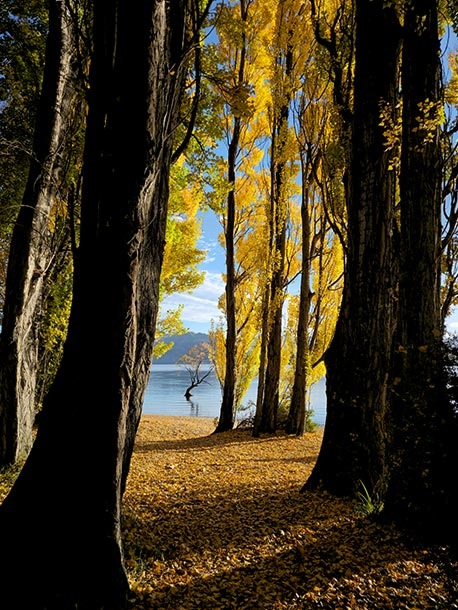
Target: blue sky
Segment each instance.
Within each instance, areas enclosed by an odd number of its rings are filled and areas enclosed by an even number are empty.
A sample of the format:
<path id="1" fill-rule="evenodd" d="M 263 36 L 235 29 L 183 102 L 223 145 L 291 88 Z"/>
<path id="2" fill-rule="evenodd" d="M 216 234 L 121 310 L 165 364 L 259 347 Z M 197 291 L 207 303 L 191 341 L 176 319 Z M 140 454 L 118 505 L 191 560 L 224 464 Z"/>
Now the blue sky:
<path id="1" fill-rule="evenodd" d="M 224 291 L 224 282 L 222 277 L 225 267 L 225 254 L 218 241 L 218 236 L 221 231 L 221 226 L 212 210 L 202 214 L 202 236 L 199 242 L 199 247 L 207 251 L 207 257 L 201 267 L 205 272 L 204 283 L 191 293 L 183 293 L 172 295 L 165 300 L 162 305 L 163 309 L 174 308 L 181 304 L 184 306 L 182 318 L 186 328 L 193 332 L 201 332 L 208 333 L 212 319 L 217 322 L 222 313 L 218 308 L 218 300 Z M 450 318 L 447 326 L 451 332 L 458 332 L 458 311 L 456 307 Z"/>
<path id="2" fill-rule="evenodd" d="M 162 309 L 174 308 L 183 304 L 183 313 L 182 318 L 185 327 L 193 332 L 208 332 L 211 325 L 211 320 L 218 321 L 222 313 L 218 308 L 218 300 L 224 291 L 224 283 L 222 278 L 225 268 L 225 256 L 223 248 L 218 244 L 218 236 L 221 231 L 221 226 L 214 212 L 210 210 L 201 214 L 202 222 L 202 236 L 198 244 L 199 248 L 207 251 L 207 256 L 201 268 L 205 273 L 204 283 L 191 293 L 183 293 L 172 295 L 162 302 Z M 457 46 L 457 38 L 450 28 L 442 40 L 444 55 L 450 50 L 455 50 Z M 458 332 L 458 308 L 455 309 L 449 319 L 448 328 L 453 332 Z M 447 66 L 444 61 L 445 76 L 447 79 Z"/>
<path id="3" fill-rule="evenodd" d="M 182 317 L 184 326 L 193 332 L 201 332 L 208 333 L 212 318 L 216 322 L 222 314 L 218 307 L 218 299 L 223 294 L 225 286 L 222 276 L 225 268 L 225 254 L 218 241 L 218 236 L 221 231 L 221 226 L 214 212 L 210 211 L 201 214 L 202 222 L 202 236 L 197 246 L 207 252 L 206 261 L 200 266 L 205 273 L 204 283 L 191 293 L 183 293 L 171 295 L 162 304 L 162 309 L 175 308 L 180 304 L 184 306 Z"/>

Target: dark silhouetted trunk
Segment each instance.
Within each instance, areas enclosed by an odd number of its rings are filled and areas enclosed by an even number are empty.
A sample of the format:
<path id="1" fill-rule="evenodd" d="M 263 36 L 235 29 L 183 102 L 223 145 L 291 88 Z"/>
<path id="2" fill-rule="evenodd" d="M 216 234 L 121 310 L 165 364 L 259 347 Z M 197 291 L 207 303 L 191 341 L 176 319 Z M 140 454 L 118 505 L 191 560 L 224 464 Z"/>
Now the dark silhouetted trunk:
<path id="1" fill-rule="evenodd" d="M 397 274 L 394 249 L 396 230 L 394 215 L 395 193 L 395 172 L 388 170 L 394 154 L 387 145 L 385 127 L 381 125 L 381 111 L 394 122 L 396 117 L 400 30 L 395 10 L 381 0 L 370 2 L 359 0 L 356 4 L 356 47 L 353 120 L 348 192 L 348 244 L 342 304 L 334 337 L 325 357 L 327 373 L 327 414 L 323 444 L 315 467 L 304 489 L 321 485 L 334 494 L 352 494 L 362 481 L 369 490 L 382 493 L 386 482 L 386 422 L 389 394 L 389 379 L 396 311 L 396 294 Z"/>
<path id="2" fill-rule="evenodd" d="M 263 297 L 262 308 L 262 322 L 261 333 L 260 356 L 258 375 L 256 403 L 256 407 L 253 430 L 253 436 L 258 437 L 260 432 L 261 420 L 262 416 L 265 382 L 267 355 L 269 317 L 269 305 L 270 301 L 269 296 L 270 292 L 269 285 L 266 285 Z"/>
<path id="3" fill-rule="evenodd" d="M 401 242 L 399 304 L 399 325 L 393 400 L 394 437 L 391 476 L 385 505 L 387 514 L 423 533 L 441 527 L 453 529 L 456 525 L 450 518 L 456 507 L 452 500 L 452 483 L 450 475 L 457 468 L 453 422 L 444 387 L 441 339 L 440 280 L 441 264 L 441 151 L 439 137 L 440 111 L 442 106 L 441 87 L 440 48 L 438 30 L 437 1 L 423 0 L 408 5 L 404 27 L 402 82 L 403 102 L 403 142 L 400 185 L 401 213 Z"/>
<path id="4" fill-rule="evenodd" d="M 240 116 L 235 116 L 233 122 L 233 131 L 228 153 L 228 183 L 231 189 L 227 197 L 227 211 L 224 232 L 226 251 L 226 284 L 225 291 L 226 299 L 225 304 L 226 326 L 225 359 L 225 372 L 222 401 L 219 419 L 215 432 L 222 432 L 232 429 L 235 421 L 236 367 L 237 334 L 236 307 L 235 238 L 236 196 L 236 172 L 237 158 L 239 150 L 242 122 Z M 241 47 L 239 51 L 240 56 L 237 79 L 237 86 L 245 86 L 246 36 L 242 31 L 241 38 Z M 242 25 L 247 23 L 249 2 L 240 0 L 240 17 Z"/>
<path id="5" fill-rule="evenodd" d="M 280 398 L 280 384 L 282 341 L 282 324 L 283 308 L 285 297 L 285 261 L 287 230 L 287 199 L 286 190 L 288 161 L 285 157 L 285 151 L 289 126 L 289 108 L 292 94 L 291 83 L 293 64 L 293 50 L 289 40 L 284 53 L 284 74 L 280 77 L 284 80 L 277 84 L 276 97 L 281 100 L 281 105 L 275 109 L 275 116 L 272 131 L 271 162 L 271 207 L 269 216 L 271 240 L 273 246 L 272 263 L 273 267 L 270 283 L 268 331 L 264 393 L 259 425 L 256 434 L 263 432 L 269 433 L 276 430 Z M 286 27 L 285 18 L 282 11 L 279 27 Z"/>
<path id="6" fill-rule="evenodd" d="M 284 298 L 284 268 L 286 237 L 286 222 L 284 216 L 284 208 L 273 192 L 271 196 L 272 201 L 270 222 L 271 226 L 270 232 L 273 236 L 274 252 L 272 259 L 274 268 L 269 286 L 269 309 L 267 313 L 267 338 L 265 355 L 266 359 L 264 382 L 264 388 L 262 406 L 259 418 L 259 425 L 256 430 L 256 434 L 261 432 L 270 433 L 276 431 L 279 402 L 279 389 L 281 365 L 282 327 L 282 317 Z M 274 170 L 275 179 L 281 181 L 283 177 L 283 172 Z M 276 186 L 281 186 L 279 181 Z"/>
<path id="7" fill-rule="evenodd" d="M 228 164 L 228 182 L 232 187 L 227 197 L 227 212 L 224 232 L 226 249 L 226 284 L 225 291 L 226 299 L 225 303 L 226 325 L 225 358 L 225 372 L 222 401 L 219 419 L 215 432 L 223 432 L 233 428 L 235 419 L 235 395 L 236 373 L 236 342 L 237 338 L 236 323 L 235 272 L 235 249 L 234 244 L 236 199 L 235 195 L 236 161 L 239 145 L 241 123 L 239 118 L 235 118 L 232 139 L 229 147 Z"/>
<path id="8" fill-rule="evenodd" d="M 115 610 L 127 607 L 128 585 L 123 563 L 120 525 L 121 498 L 138 423 L 152 355 L 167 206 L 169 163 L 183 80 L 182 52 L 186 40 L 184 20 L 187 3 L 143 0 L 134 6 L 126 0 L 104 0 L 94 4 L 94 47 L 85 153 L 80 246 L 78 252 L 71 317 L 62 362 L 44 405 L 36 441 L 15 485 L 0 509 L 0 571 L 2 575 L 1 601 L 5 608 Z"/>
<path id="9" fill-rule="evenodd" d="M 287 420 L 286 431 L 291 434 L 303 435 L 305 431 L 306 416 L 307 380 L 307 363 L 309 352 L 309 323 L 311 299 L 312 294 L 310 289 L 311 273 L 311 232 L 309 208 L 310 203 L 307 182 L 307 162 L 304 151 L 301 155 L 302 174 L 301 229 L 302 242 L 301 247 L 302 261 L 297 336 L 296 362 L 291 402 Z"/>

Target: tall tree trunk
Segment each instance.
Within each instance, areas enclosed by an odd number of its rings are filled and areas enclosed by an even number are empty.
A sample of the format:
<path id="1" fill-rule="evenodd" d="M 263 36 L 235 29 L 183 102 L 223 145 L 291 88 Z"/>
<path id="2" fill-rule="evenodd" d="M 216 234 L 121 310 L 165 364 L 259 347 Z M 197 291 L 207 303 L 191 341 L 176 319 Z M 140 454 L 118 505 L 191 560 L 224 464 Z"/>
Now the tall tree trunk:
<path id="1" fill-rule="evenodd" d="M 253 437 L 259 437 L 264 399 L 265 382 L 266 376 L 267 352 L 269 326 L 270 292 L 268 283 L 267 283 L 264 290 L 262 305 L 261 339 L 260 350 L 260 357 L 258 373 L 258 379 L 256 401 L 256 407 L 253 430 Z"/>
<path id="2" fill-rule="evenodd" d="M 235 222 L 236 200 L 235 192 L 236 172 L 236 160 L 239 147 L 241 121 L 237 116 L 234 120 L 234 128 L 228 154 L 228 183 L 232 186 L 227 198 L 227 211 L 224 235 L 226 247 L 226 285 L 225 289 L 226 299 L 225 303 L 226 325 L 225 360 L 225 372 L 222 401 L 219 419 L 215 432 L 223 432 L 233 428 L 235 419 L 236 356 L 237 331 L 236 327 L 235 264 Z"/>
<path id="3" fill-rule="evenodd" d="M 219 420 L 215 432 L 223 432 L 233 428 L 235 419 L 236 369 L 237 334 L 236 319 L 236 283 L 235 258 L 236 178 L 236 170 L 237 158 L 239 150 L 242 122 L 240 116 L 235 116 L 233 122 L 233 130 L 228 152 L 228 182 L 230 189 L 227 198 L 227 208 L 226 223 L 224 233 L 226 249 L 226 285 L 225 289 L 226 299 L 225 304 L 226 326 L 225 372 L 222 401 Z M 242 26 L 241 43 L 236 88 L 245 85 L 245 69 L 247 46 L 246 36 L 243 27 L 247 24 L 249 2 L 240 0 L 240 19 Z"/>
<path id="4" fill-rule="evenodd" d="M 269 433 L 276 431 L 279 402 L 279 389 L 281 365 L 282 317 L 284 298 L 284 267 L 286 236 L 286 222 L 283 216 L 284 208 L 274 192 L 270 195 L 272 200 L 270 224 L 273 238 L 273 252 L 272 263 L 274 267 L 270 280 L 269 291 L 269 310 L 267 314 L 267 333 L 265 379 L 263 398 L 258 433 L 262 432 Z M 283 174 L 273 170 L 276 180 L 282 180 Z"/>
<path id="5" fill-rule="evenodd" d="M 284 73 L 273 98 L 280 100 L 280 106 L 274 110 L 275 114 L 272 131 L 271 162 L 271 211 L 270 218 L 273 248 L 272 262 L 273 266 L 272 276 L 270 281 L 269 316 L 269 327 L 267 349 L 267 359 L 263 402 L 259 428 L 258 432 L 271 432 L 276 431 L 279 406 L 282 342 L 282 324 L 283 308 L 285 297 L 285 261 L 287 230 L 287 203 L 286 199 L 287 173 L 287 162 L 285 155 L 289 125 L 289 107 L 291 100 L 291 83 L 293 64 L 293 50 L 291 46 L 292 33 L 290 30 L 284 56 Z M 286 27 L 284 11 L 284 6 L 279 6 L 280 15 L 278 27 Z M 277 62 L 280 63 L 281 51 Z"/>
<path id="6" fill-rule="evenodd" d="M 311 268 L 311 232 L 309 207 L 310 203 L 309 198 L 306 153 L 301 152 L 302 180 L 301 221 L 302 242 L 301 247 L 302 259 L 297 336 L 296 363 L 291 401 L 286 428 L 288 433 L 300 436 L 305 432 L 306 415 L 307 379 L 307 361 L 309 353 L 308 347 L 309 343 L 309 320 L 311 300 L 310 280 Z"/>
<path id="7" fill-rule="evenodd" d="M 395 320 L 395 291 L 397 275 L 392 241 L 396 231 L 394 216 L 395 172 L 388 170 L 393 157 L 386 140 L 387 130 L 381 124 L 381 109 L 393 119 L 396 115 L 399 42 L 399 24 L 395 10 L 382 0 L 356 0 L 356 48 L 353 121 L 348 193 L 348 247 L 342 304 L 334 337 L 325 357 L 327 372 L 327 417 L 322 447 L 315 467 L 304 488 L 312 488 L 321 485 L 334 494 L 352 494 L 361 480 L 370 491 L 382 491 L 386 483 L 386 419 L 390 368 Z"/>
<path id="8" fill-rule="evenodd" d="M 58 609 L 118 610 L 127 606 L 128 585 L 123 564 L 120 524 L 121 498 L 139 416 L 139 403 L 145 390 L 151 358 L 158 301 L 158 285 L 163 249 L 172 140 L 183 80 L 182 55 L 186 40 L 184 20 L 187 3 L 143 0 L 133 8 L 127 0 L 106 0 L 94 3 L 94 49 L 84 163 L 81 234 L 75 277 L 72 310 L 62 363 L 45 403 L 35 444 L 14 487 L 0 509 L 0 570 L 2 574 L 2 601 L 7 608 Z"/>
<path id="9" fill-rule="evenodd" d="M 45 70 L 28 179 L 19 213 L 14 228 L 9 254 L 0 351 L 0 464 L 12 463 L 27 456 L 32 444 L 32 430 L 35 414 L 35 395 L 38 360 L 38 342 L 44 277 L 52 255 L 50 250 L 48 222 L 51 209 L 58 194 L 63 151 L 73 95 L 75 39 L 68 1 L 59 2 L 52 0 L 49 4 L 49 33 L 47 41 Z"/>
<path id="10" fill-rule="evenodd" d="M 271 433 L 277 429 L 277 424 L 279 404 L 279 391 L 281 367 L 282 335 L 282 318 L 284 297 L 283 288 L 274 289 L 277 283 L 272 285 L 272 294 L 270 300 L 272 306 L 274 310 L 272 316 L 269 327 L 270 329 L 267 347 L 267 361 L 263 402 L 261 420 L 259 432 Z M 281 283 L 283 286 L 283 275 L 281 275 Z"/>
<path id="11" fill-rule="evenodd" d="M 438 30 L 437 2 L 433 0 L 420 0 L 407 5 L 405 16 L 402 73 L 403 111 L 403 142 L 400 185 L 401 213 L 401 269 L 399 295 L 399 323 L 393 406 L 394 435 L 392 469 L 386 502 L 386 514 L 425 532 L 430 528 L 451 527 L 452 506 L 450 472 L 456 471 L 457 461 L 452 462 L 453 431 L 453 418 L 446 398 L 441 357 L 441 334 L 440 285 L 441 261 L 441 151 L 439 139 L 439 127 L 442 104 L 441 86 L 440 48 Z"/>

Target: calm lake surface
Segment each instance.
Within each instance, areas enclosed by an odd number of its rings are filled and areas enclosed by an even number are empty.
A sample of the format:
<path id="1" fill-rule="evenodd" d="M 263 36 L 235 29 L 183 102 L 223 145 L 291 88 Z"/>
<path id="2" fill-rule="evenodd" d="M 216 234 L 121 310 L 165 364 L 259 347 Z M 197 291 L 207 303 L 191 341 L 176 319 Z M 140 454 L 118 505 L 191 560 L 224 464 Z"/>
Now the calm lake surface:
<path id="1" fill-rule="evenodd" d="M 149 381 L 146 391 L 143 407 L 143 413 L 152 414 L 205 417 L 218 418 L 222 398 L 220 386 L 213 371 L 207 379 L 208 383 L 204 383 L 193 389 L 191 398 L 188 402 L 184 396 L 186 389 L 190 384 L 188 372 L 182 367 L 177 365 L 152 364 Z M 310 400 L 310 406 L 314 413 L 313 420 L 320 425 L 324 425 L 326 405 L 325 394 L 325 382 L 324 378 L 312 386 Z M 246 407 L 250 401 L 255 403 L 257 384 L 256 379 L 250 387 L 242 402 Z M 242 417 L 249 412 L 244 412 Z"/>

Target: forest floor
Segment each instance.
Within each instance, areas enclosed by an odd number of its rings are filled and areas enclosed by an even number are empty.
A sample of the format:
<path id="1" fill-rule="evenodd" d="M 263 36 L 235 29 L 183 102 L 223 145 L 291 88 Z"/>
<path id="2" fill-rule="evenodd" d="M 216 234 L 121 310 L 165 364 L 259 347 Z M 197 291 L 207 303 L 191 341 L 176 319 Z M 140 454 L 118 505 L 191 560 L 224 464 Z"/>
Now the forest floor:
<path id="1" fill-rule="evenodd" d="M 212 419 L 156 416 L 151 415 L 142 417 L 124 501 L 124 541 L 127 567 L 132 589 L 131 608 L 137 610 L 278 610 L 282 609 L 449 610 L 458 609 L 458 562 L 447 546 L 429 546 L 408 538 L 395 528 L 361 514 L 364 502 L 337 499 L 324 493 L 299 493 L 316 460 L 322 438 L 322 429 L 300 438 L 280 434 L 254 439 L 246 429 L 213 435 L 214 423 Z"/>

